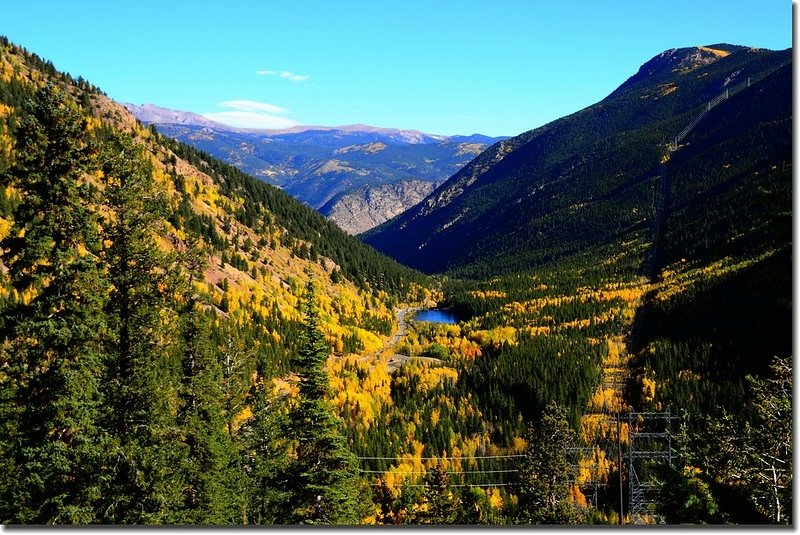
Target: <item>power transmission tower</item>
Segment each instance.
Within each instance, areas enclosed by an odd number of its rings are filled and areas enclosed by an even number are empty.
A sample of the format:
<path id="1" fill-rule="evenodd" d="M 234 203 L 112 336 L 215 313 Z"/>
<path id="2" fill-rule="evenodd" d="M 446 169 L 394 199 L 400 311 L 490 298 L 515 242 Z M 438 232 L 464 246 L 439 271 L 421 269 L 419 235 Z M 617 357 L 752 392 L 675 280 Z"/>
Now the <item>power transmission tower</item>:
<path id="1" fill-rule="evenodd" d="M 672 466 L 677 457 L 672 438 L 672 421 L 679 419 L 668 410 L 663 412 L 628 412 L 629 449 L 627 454 L 628 468 L 629 500 L 628 511 L 632 524 L 665 523 L 663 516 L 657 515 L 655 509 L 658 497 L 659 485 L 653 480 L 653 469 L 655 465 L 667 463 Z"/>

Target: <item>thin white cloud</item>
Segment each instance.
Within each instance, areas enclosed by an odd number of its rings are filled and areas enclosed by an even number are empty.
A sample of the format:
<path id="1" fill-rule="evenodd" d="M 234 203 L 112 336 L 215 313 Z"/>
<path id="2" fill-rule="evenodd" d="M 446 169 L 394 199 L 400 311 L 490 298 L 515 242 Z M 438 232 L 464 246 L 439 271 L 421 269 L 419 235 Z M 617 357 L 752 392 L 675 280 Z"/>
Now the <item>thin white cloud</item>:
<path id="1" fill-rule="evenodd" d="M 280 75 L 281 78 L 288 79 L 295 82 L 305 81 L 311 78 L 305 75 L 301 75 L 294 73 L 290 71 L 283 71 Z"/>
<path id="2" fill-rule="evenodd" d="M 231 126 L 239 128 L 266 129 L 281 129 L 290 128 L 299 124 L 295 121 L 287 118 L 263 113 L 248 111 L 229 111 L 221 112 L 209 113 L 202 115 L 211 120 Z"/>
<path id="3" fill-rule="evenodd" d="M 250 112 L 262 112 L 272 114 L 284 114 L 290 111 L 286 109 L 269 103 L 240 99 L 221 102 L 216 106 L 224 108 L 230 108 L 241 111 Z"/>
<path id="4" fill-rule="evenodd" d="M 280 129 L 289 128 L 298 124 L 295 120 L 279 116 L 290 111 L 274 104 L 243 99 L 236 99 L 221 102 L 217 104 L 218 108 L 230 108 L 234 111 L 227 111 L 207 113 L 202 116 L 214 121 L 238 128 L 269 129 Z"/>
<path id="5" fill-rule="evenodd" d="M 289 80 L 295 82 L 300 82 L 309 80 L 310 76 L 306 75 L 302 75 L 289 71 L 284 70 L 279 73 L 277 71 L 271 70 L 262 69 L 254 72 L 258 75 L 266 76 L 273 75 L 277 75 L 281 78 Z"/>

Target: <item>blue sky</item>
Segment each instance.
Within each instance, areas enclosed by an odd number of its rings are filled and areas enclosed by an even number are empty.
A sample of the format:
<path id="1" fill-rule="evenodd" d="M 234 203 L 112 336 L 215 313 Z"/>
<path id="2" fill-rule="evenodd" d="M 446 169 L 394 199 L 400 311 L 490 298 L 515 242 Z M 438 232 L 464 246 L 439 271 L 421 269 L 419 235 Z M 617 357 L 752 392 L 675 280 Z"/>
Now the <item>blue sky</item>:
<path id="1" fill-rule="evenodd" d="M 322 0 L 240 1 L 85 1 L 27 0 L 9 2 L 3 7 L 0 34 L 55 63 L 56 67 L 92 81 L 116 100 L 138 104 L 147 103 L 204 114 L 226 121 L 278 127 L 296 124 L 331 125 L 362 123 L 378 126 L 416 129 L 437 134 L 515 135 L 578 110 L 603 98 L 651 57 L 669 48 L 722 42 L 782 50 L 791 46 L 791 0 L 521 0 L 441 1 L 433 0 L 372 1 Z"/>

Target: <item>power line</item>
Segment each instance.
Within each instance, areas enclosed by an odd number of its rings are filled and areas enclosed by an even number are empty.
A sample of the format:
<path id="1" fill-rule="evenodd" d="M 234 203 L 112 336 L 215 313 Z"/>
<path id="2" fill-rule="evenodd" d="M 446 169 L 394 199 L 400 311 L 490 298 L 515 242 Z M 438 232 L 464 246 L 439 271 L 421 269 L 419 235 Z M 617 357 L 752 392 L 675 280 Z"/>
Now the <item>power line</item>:
<path id="1" fill-rule="evenodd" d="M 521 483 L 483 483 L 479 484 L 453 484 L 447 486 L 449 487 L 492 487 L 515 486 L 521 485 Z M 416 488 L 427 487 L 425 484 L 406 484 L 402 482 L 395 482 L 391 483 L 383 482 L 377 482 L 372 484 L 374 486 L 382 485 L 393 486 L 399 486 Z"/>
<path id="2" fill-rule="evenodd" d="M 478 474 L 501 473 L 515 473 L 521 471 L 517 469 L 508 469 L 504 470 L 491 470 L 459 471 L 446 472 L 451 475 L 468 474 Z M 412 475 L 427 474 L 431 471 L 416 471 L 406 472 L 395 472 L 399 475 Z M 384 474 L 390 471 L 372 470 L 360 470 L 361 473 L 373 473 Z"/>
<path id="3" fill-rule="evenodd" d="M 708 112 L 723 101 L 728 99 L 731 94 L 737 93 L 746 88 L 750 88 L 752 84 L 760 81 L 775 72 L 789 64 L 789 61 L 765 73 L 752 77 L 748 77 L 746 81 L 734 86 L 725 89 L 725 92 L 719 95 L 707 103 L 703 110 L 675 137 L 674 142 L 670 144 L 669 151 L 674 152 L 679 149 L 679 144 L 697 125 Z"/>
<path id="4" fill-rule="evenodd" d="M 516 454 L 512 455 L 481 456 L 467 456 L 445 457 L 440 456 L 436 457 L 413 457 L 407 460 L 447 460 L 480 459 L 495 459 L 518 458 L 526 458 L 527 454 Z M 403 462 L 405 460 L 399 459 L 396 457 L 379 457 L 363 456 L 365 457 L 356 456 L 355 458 L 359 460 L 387 460 Z"/>

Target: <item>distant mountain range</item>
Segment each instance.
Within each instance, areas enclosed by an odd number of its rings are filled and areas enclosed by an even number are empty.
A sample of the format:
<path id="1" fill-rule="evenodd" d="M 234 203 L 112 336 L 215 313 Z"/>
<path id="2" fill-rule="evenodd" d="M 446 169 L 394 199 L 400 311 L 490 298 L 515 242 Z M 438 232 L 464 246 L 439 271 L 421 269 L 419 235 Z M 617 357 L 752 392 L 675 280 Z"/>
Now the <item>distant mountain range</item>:
<path id="1" fill-rule="evenodd" d="M 358 124 L 339 126 L 299 126 L 282 130 L 257 130 L 232 127 L 208 119 L 198 114 L 167 109 L 150 104 L 140 106 L 124 104 L 142 123 L 155 124 L 161 133 L 185 142 L 282 189 L 331 218 L 344 229 L 353 234 L 365 231 L 412 206 L 490 145 L 505 138 L 475 134 L 467 136 L 440 136 L 418 131 L 376 127 Z"/>

